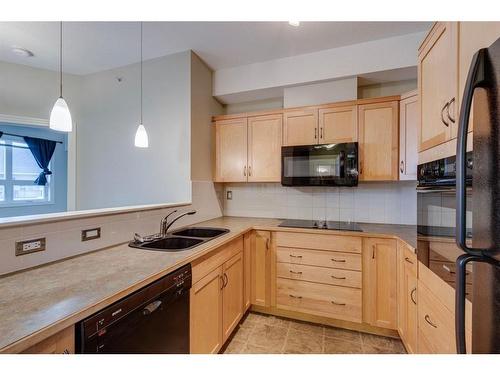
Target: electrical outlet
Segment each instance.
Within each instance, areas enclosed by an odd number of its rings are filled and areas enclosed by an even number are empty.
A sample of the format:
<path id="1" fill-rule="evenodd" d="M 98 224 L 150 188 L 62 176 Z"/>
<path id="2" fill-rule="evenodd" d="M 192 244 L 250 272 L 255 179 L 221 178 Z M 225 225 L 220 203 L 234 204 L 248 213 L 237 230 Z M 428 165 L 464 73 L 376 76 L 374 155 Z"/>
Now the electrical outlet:
<path id="1" fill-rule="evenodd" d="M 232 190 L 231 192 L 230 190 L 226 192 L 226 199 L 228 200 L 232 200 Z"/>
<path id="2" fill-rule="evenodd" d="M 46 249 L 46 239 L 44 238 L 37 238 L 39 239 L 35 239 L 23 241 L 16 241 L 15 248 L 15 255 L 18 256 L 32 253 L 36 252 L 43 251 Z"/>
<path id="3" fill-rule="evenodd" d="M 98 228 L 88 229 L 82 230 L 81 235 L 81 241 L 86 241 L 100 238 L 101 236 L 101 229 L 99 226 Z"/>

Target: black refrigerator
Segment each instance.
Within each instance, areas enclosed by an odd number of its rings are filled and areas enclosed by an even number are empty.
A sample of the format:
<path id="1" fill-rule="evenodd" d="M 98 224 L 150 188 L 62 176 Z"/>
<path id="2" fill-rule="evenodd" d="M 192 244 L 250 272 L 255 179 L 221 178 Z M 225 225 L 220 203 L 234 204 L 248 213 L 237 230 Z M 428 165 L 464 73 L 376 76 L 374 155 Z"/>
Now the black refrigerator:
<path id="1" fill-rule="evenodd" d="M 477 52 L 472 59 L 462 100 L 458 130 L 456 164 L 456 244 L 465 252 L 456 260 L 456 331 L 457 353 L 465 353 L 467 349 L 474 353 L 500 353 L 500 38 L 494 44 Z M 472 243 L 466 242 L 467 236 L 466 220 L 467 206 L 467 168 L 471 168 L 470 161 L 466 156 L 466 149 L 469 121 L 473 109 L 473 137 L 472 200 Z M 469 263 L 473 267 L 472 278 L 472 348 L 466 348 L 465 337 L 465 311 L 466 267 Z"/>

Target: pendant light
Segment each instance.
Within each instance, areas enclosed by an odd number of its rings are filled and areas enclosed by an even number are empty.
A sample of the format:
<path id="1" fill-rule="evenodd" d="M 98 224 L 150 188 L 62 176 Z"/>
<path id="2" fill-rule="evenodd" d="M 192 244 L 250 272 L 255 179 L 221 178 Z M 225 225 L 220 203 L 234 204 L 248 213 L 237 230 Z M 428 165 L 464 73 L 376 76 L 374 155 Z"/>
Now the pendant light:
<path id="1" fill-rule="evenodd" d="M 63 96 L 63 86 L 62 58 L 63 37 L 63 26 L 61 20 L 60 25 L 60 97 L 56 101 L 51 111 L 49 123 L 49 127 L 54 130 L 66 132 L 72 132 L 72 121 L 71 114 L 69 110 L 68 106 Z"/>
<path id="2" fill-rule="evenodd" d="M 135 135 L 135 139 L 134 143 L 135 147 L 144 148 L 148 148 L 149 146 L 148 139 L 148 135 L 145 128 L 143 124 L 143 24 L 141 21 L 141 30 L 140 53 L 141 57 L 140 66 L 140 124 L 139 124 Z"/>

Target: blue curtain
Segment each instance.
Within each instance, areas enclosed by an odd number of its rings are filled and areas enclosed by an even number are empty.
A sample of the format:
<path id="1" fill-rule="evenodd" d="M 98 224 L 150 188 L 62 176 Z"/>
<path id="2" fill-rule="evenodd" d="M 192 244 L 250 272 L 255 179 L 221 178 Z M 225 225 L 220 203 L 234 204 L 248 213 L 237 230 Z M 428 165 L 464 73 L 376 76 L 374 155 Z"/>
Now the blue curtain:
<path id="1" fill-rule="evenodd" d="M 38 165 L 42 170 L 42 171 L 38 177 L 34 182 L 35 184 L 43 186 L 47 185 L 47 175 L 51 175 L 53 173 L 47 168 L 54 153 L 56 145 L 56 141 L 47 140 L 43 139 L 35 138 L 25 136 L 24 139 L 35 159 Z"/>

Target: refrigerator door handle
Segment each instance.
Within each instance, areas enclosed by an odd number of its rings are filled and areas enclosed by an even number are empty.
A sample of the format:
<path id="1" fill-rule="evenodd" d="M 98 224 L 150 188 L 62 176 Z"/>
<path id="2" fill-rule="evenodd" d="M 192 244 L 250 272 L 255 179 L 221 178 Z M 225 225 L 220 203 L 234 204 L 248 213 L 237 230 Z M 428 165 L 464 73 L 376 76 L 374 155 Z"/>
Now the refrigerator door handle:
<path id="1" fill-rule="evenodd" d="M 494 265 L 499 265 L 495 259 L 484 256 L 480 256 L 464 254 L 457 258 L 456 263 L 456 276 L 455 283 L 456 281 L 455 308 L 455 322 L 456 344 L 457 354 L 466 354 L 465 316 L 466 288 L 466 278 L 467 274 L 466 269 L 467 264 L 471 262 L 477 262 L 488 263 Z"/>
<path id="2" fill-rule="evenodd" d="M 481 250 L 468 247 L 466 243 L 466 180 L 467 160 L 466 156 L 467 146 L 467 137 L 470 114 L 473 99 L 474 89 L 480 87 L 487 88 L 488 84 L 486 74 L 486 69 L 487 49 L 480 49 L 473 57 L 471 65 L 468 74 L 461 107 L 459 119 L 457 139 L 456 164 L 456 240 L 457 246 L 467 253 L 478 256 L 482 254 Z"/>

